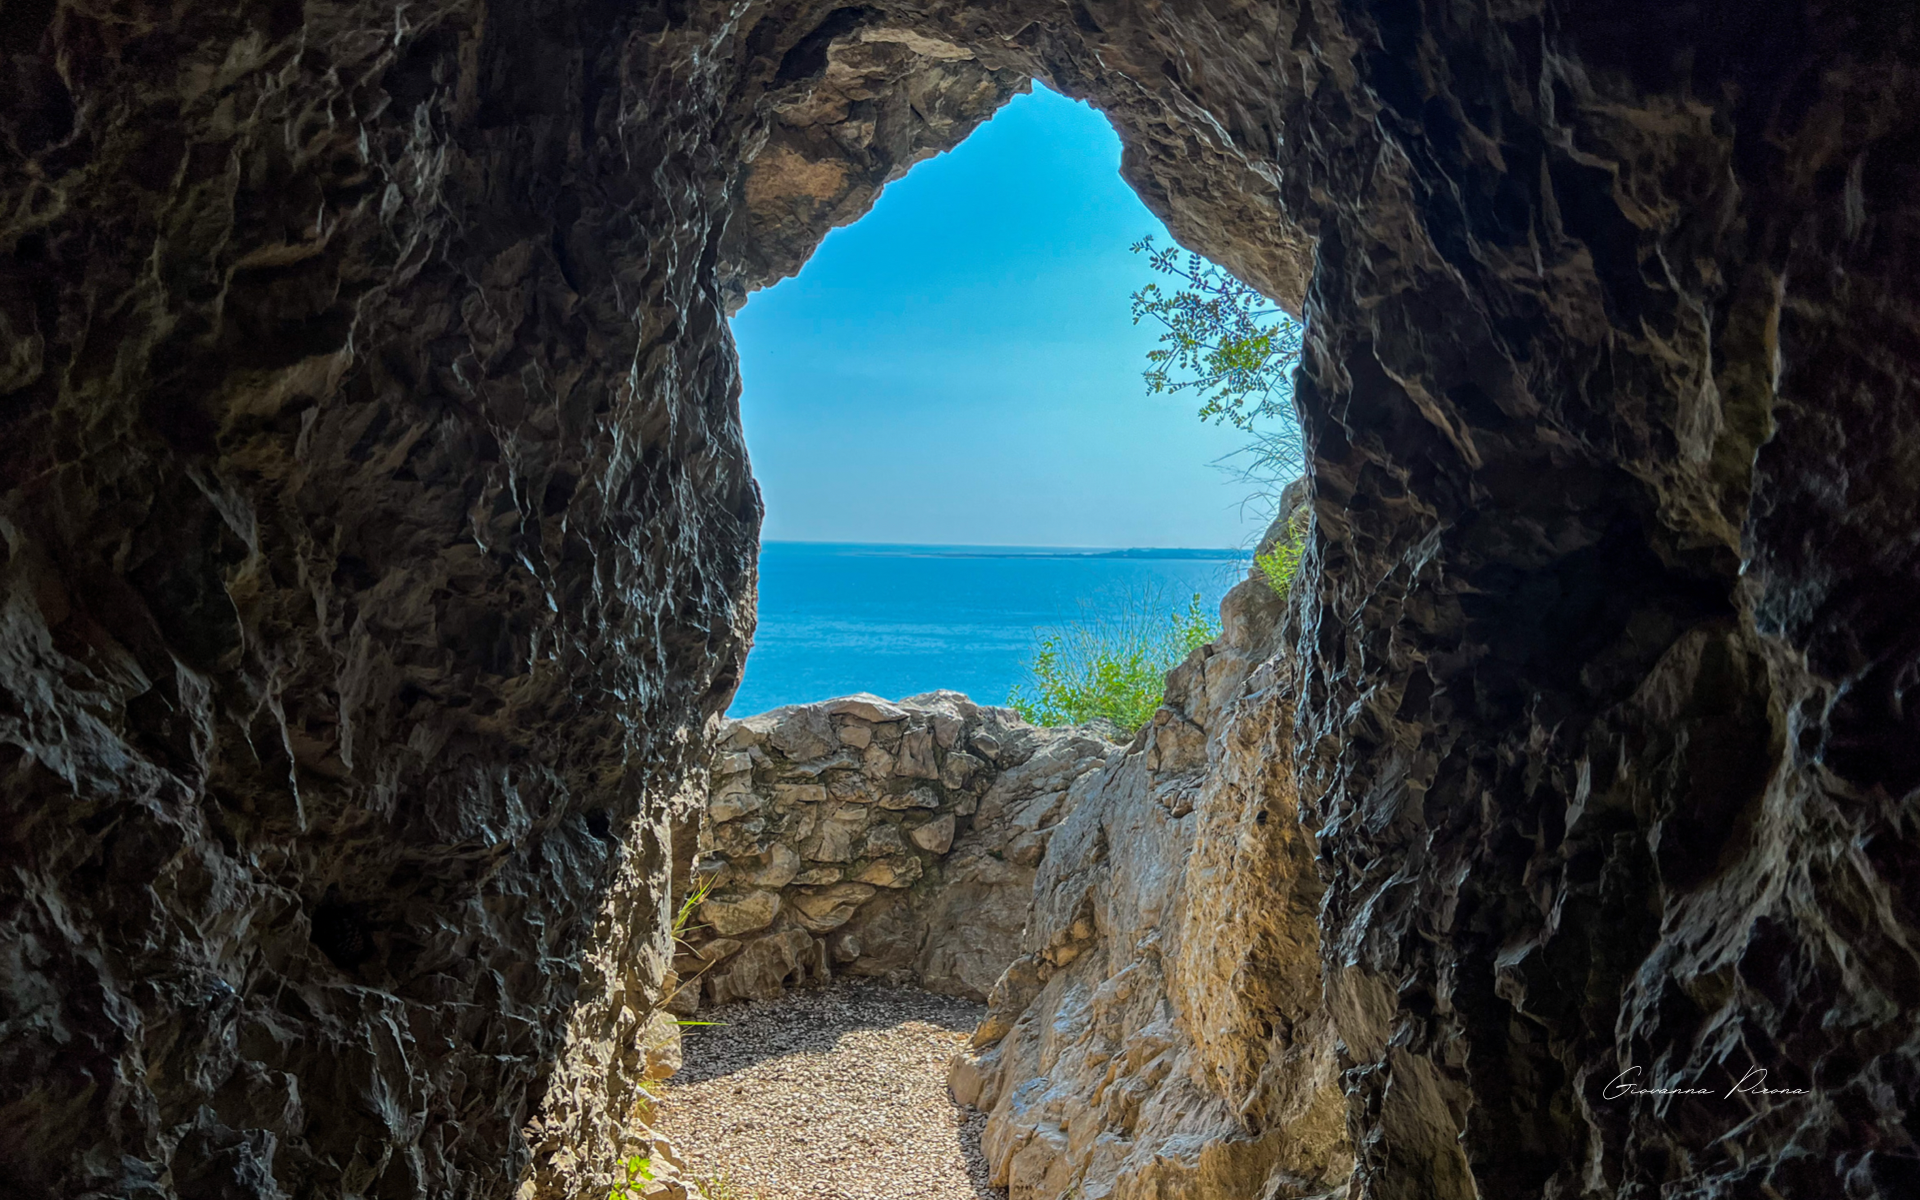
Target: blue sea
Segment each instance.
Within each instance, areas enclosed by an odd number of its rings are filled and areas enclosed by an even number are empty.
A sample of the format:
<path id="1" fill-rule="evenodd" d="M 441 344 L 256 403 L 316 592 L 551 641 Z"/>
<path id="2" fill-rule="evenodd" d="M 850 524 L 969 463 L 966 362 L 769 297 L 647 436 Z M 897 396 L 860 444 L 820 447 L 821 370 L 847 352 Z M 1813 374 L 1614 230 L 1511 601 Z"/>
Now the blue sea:
<path id="1" fill-rule="evenodd" d="M 1019 681 L 1038 633 L 1064 624 L 1138 610 L 1145 603 L 1163 611 L 1184 610 L 1195 592 L 1212 615 L 1225 591 L 1246 576 L 1251 556 L 1242 549 L 1094 550 L 1067 548 L 876 545 L 769 542 L 761 550 L 758 630 L 730 716 L 752 715 L 774 707 L 863 691 L 893 699 L 943 688 L 961 691 L 982 704 L 1002 704 Z"/>

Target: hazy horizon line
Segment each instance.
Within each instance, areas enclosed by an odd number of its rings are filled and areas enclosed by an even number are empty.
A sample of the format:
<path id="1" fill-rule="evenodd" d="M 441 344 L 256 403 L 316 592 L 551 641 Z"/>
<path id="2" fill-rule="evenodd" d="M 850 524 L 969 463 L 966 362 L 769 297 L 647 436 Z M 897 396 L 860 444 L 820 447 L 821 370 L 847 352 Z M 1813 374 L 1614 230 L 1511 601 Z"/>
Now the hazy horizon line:
<path id="1" fill-rule="evenodd" d="M 1036 557 L 1041 556 L 1070 557 L 1139 557 L 1162 558 L 1191 557 L 1214 559 L 1252 557 L 1252 549 L 1242 547 L 1071 546 L 1055 545 L 871 542 L 801 539 L 769 539 L 761 542 L 762 548 L 771 546 L 840 547 L 869 552 L 890 551 L 921 552 L 922 556 L 951 557 Z"/>

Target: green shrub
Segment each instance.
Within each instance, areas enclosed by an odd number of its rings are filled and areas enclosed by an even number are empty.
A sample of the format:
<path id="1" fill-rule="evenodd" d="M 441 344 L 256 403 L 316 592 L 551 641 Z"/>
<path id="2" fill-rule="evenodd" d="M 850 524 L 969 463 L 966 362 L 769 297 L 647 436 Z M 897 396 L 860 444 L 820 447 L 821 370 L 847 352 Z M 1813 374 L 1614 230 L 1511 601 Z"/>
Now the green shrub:
<path id="1" fill-rule="evenodd" d="M 649 1156 L 634 1155 L 622 1163 L 626 1179 L 614 1183 L 609 1195 L 609 1200 L 641 1200 L 646 1184 L 651 1182 L 655 1176 Z"/>
<path id="2" fill-rule="evenodd" d="M 1194 649 L 1218 636 L 1219 625 L 1202 607 L 1200 594 L 1193 595 L 1184 613 L 1176 609 L 1163 618 L 1157 605 L 1149 600 L 1118 616 L 1098 618 L 1041 634 L 1028 667 L 1028 682 L 1012 689 L 1008 702 L 1025 719 L 1037 725 L 1074 725 L 1104 719 L 1129 736 L 1150 720 L 1162 700 L 1166 674 Z"/>
<path id="3" fill-rule="evenodd" d="M 1305 548 L 1311 517 L 1303 504 L 1289 518 L 1282 535 L 1265 553 L 1257 554 L 1255 560 L 1256 565 L 1273 591 L 1283 598 L 1287 596 L 1296 577 Z"/>

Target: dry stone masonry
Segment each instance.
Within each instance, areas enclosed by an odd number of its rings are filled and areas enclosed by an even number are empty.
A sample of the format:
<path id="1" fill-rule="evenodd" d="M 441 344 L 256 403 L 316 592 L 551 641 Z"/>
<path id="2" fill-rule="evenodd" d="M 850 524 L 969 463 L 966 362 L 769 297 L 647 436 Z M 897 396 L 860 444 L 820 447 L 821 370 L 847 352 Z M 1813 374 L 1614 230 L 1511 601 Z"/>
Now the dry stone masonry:
<path id="1" fill-rule="evenodd" d="M 1920 1190 L 1919 646 L 1913 604 L 1920 578 L 1920 15 L 1880 0 L 1743 4 L 1552 0 L 826 0 L 250 0 L 181 4 L 22 0 L 0 22 L 0 1159 L 18 1196 L 244 1197 L 603 1196 L 629 1152 L 632 1091 L 669 979 L 674 845 L 751 636 L 759 497 L 747 467 L 726 311 L 795 265 L 917 158 L 952 144 L 1030 79 L 1099 105 L 1126 144 L 1121 172 L 1175 233 L 1306 317 L 1307 351 L 1294 396 L 1306 427 L 1316 529 L 1296 624 L 1297 682 L 1248 692 L 1244 757 L 1294 773 L 1318 877 L 1320 981 L 1354 1158 L 1353 1200 L 1777 1196 L 1896 1200 Z M 1235 1029 L 1203 1059 L 1242 1098 L 1247 1071 L 1298 1080 L 1262 1023 L 1211 992 L 1189 1002 Z M 1022 1176 L 1049 1180 L 1105 1153 L 994 1090 Z M 1216 951 L 1267 928 L 1253 910 L 1304 896 L 1274 859 Z M 1238 978 L 1291 996 L 1288 969 L 1261 952 Z M 1046 871 L 1072 829 L 1106 829 L 1083 798 L 1047 846 Z M 1621 1075 L 1710 1095 L 1609 1093 Z M 1725 1094 L 1757 1070 L 1780 1092 Z"/>
<path id="2" fill-rule="evenodd" d="M 1114 747 L 1092 730 L 1034 728 L 1006 709 L 980 707 L 958 693 L 936 692 L 894 703 L 866 694 L 786 708 L 722 725 L 703 819 L 696 832 L 699 858 L 689 886 L 705 889 L 679 960 L 677 1008 L 775 997 L 790 987 L 847 974 L 914 982 L 931 990 L 982 1001 L 1015 954 L 1031 909 L 1035 872 L 1055 831 L 1077 800 L 1076 783 L 1105 762 Z"/>

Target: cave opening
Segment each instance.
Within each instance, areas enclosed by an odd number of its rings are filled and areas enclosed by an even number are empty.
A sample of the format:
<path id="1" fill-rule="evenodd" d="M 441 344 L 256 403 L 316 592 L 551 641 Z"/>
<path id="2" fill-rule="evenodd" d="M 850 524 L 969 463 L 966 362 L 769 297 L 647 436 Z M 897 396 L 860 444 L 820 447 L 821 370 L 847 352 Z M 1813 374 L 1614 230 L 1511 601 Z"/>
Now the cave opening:
<path id="1" fill-rule="evenodd" d="M 800 1195 L 830 1179 L 836 1196 L 1003 1196 L 1009 1167 L 987 1151 L 980 1088 L 949 1090 L 948 1069 L 988 1012 L 983 1002 L 1019 951 L 1034 869 L 1070 806 L 1056 788 L 1023 786 L 1018 768 L 1036 756 L 1082 777 L 1103 752 L 1098 735 L 1013 727 L 980 707 L 1005 703 L 1039 625 L 1107 605 L 1177 600 L 1212 613 L 1242 580 L 1283 481 L 1227 468 L 1247 452 L 1247 430 L 1204 424 L 1190 396 L 1150 396 L 1141 376 L 1162 327 L 1137 321 L 1129 299 L 1154 277 L 1142 245 L 1171 235 L 1120 177 L 1121 141 L 1095 111 L 1040 86 L 1016 95 L 957 146 L 887 183 L 863 216 L 829 233 L 796 275 L 752 294 L 730 322 L 742 361 L 741 418 L 765 505 L 755 632 L 703 812 L 674 828 L 676 940 L 668 1008 L 684 1020 L 680 1071 L 647 1089 L 634 1132 L 710 1195 Z M 824 568 L 858 578 L 843 592 L 805 575 Z M 1134 731 L 1110 732 L 1117 751 Z"/>

